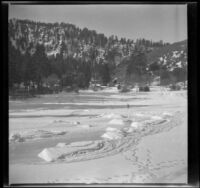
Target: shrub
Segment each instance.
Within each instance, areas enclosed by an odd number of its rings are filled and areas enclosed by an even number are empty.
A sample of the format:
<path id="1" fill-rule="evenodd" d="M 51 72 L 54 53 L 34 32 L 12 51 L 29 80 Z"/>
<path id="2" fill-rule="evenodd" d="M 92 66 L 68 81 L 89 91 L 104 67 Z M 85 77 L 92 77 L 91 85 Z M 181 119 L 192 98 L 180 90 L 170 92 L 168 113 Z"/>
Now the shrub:
<path id="1" fill-rule="evenodd" d="M 144 89 L 145 92 L 149 92 L 150 90 L 149 86 L 145 86 Z"/>
<path id="2" fill-rule="evenodd" d="M 118 91 L 119 90 L 121 89 L 121 85 L 119 84 L 117 87 Z"/>
<path id="3" fill-rule="evenodd" d="M 140 86 L 139 89 L 140 92 L 149 92 L 150 90 L 149 86 Z"/>
<path id="4" fill-rule="evenodd" d="M 52 94 L 53 92 L 54 91 L 50 88 L 46 87 L 41 87 L 38 91 L 37 93 L 40 94 Z"/>
<path id="5" fill-rule="evenodd" d="M 173 91 L 180 90 L 181 88 L 181 86 L 176 84 L 172 84 L 171 86 L 170 84 L 170 89 Z"/>
<path id="6" fill-rule="evenodd" d="M 72 86 L 67 86 L 63 88 L 63 91 L 68 92 L 74 92 L 79 93 L 79 87 L 77 85 L 73 84 Z"/>

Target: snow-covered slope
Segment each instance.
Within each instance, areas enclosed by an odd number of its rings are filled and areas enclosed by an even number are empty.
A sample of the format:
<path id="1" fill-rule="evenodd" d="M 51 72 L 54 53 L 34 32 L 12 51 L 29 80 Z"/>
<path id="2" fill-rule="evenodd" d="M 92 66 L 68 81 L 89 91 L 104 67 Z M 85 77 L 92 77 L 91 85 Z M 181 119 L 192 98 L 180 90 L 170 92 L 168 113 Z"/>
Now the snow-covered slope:
<path id="1" fill-rule="evenodd" d="M 148 61 L 150 63 L 157 62 L 159 63 L 170 71 L 172 71 L 176 68 L 183 68 L 187 66 L 187 40 L 179 42 L 160 48 L 155 50 L 151 52 L 147 55 Z"/>

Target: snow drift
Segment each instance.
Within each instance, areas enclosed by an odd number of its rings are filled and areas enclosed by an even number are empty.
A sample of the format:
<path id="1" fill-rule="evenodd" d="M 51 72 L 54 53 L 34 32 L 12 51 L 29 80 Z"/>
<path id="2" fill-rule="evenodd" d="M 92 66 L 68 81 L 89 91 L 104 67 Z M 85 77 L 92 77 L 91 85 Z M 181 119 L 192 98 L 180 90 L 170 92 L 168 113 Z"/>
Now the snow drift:
<path id="1" fill-rule="evenodd" d="M 162 115 L 166 117 L 168 117 L 169 115 L 169 117 L 174 115 L 168 112 L 164 112 Z"/>
<path id="2" fill-rule="evenodd" d="M 122 132 L 116 128 L 109 127 L 107 128 L 106 129 L 106 133 L 104 133 L 101 137 L 105 139 L 112 140 L 121 139 L 123 136 Z"/>
<path id="3" fill-rule="evenodd" d="M 99 117 L 104 118 L 109 118 L 107 119 L 114 118 L 121 118 L 121 115 L 113 113 L 104 113 L 100 115 L 99 116 Z"/>
<path id="4" fill-rule="evenodd" d="M 111 120 L 110 120 L 108 124 L 122 125 L 124 125 L 124 123 L 122 119 L 113 119 Z"/>
<path id="5" fill-rule="evenodd" d="M 139 127 L 140 123 L 138 122 L 132 122 L 131 124 L 131 128 L 132 127 L 137 129 Z"/>
<path id="6" fill-rule="evenodd" d="M 39 139 L 48 138 L 56 136 L 61 136 L 66 134 L 68 132 L 64 130 L 48 130 L 50 131 L 44 130 L 32 130 L 30 131 L 25 131 L 13 133 L 10 134 L 9 138 L 9 142 L 24 142 L 30 140 Z"/>
<path id="7" fill-rule="evenodd" d="M 113 140 L 120 139 L 124 136 L 120 133 L 118 132 L 108 132 L 104 133 L 101 137 L 106 139 Z"/>
<path id="8" fill-rule="evenodd" d="M 57 144 L 56 147 L 46 148 L 41 151 L 38 155 L 38 157 L 39 157 L 47 162 L 51 162 L 56 161 L 60 159 L 65 159 L 66 157 L 66 160 L 71 158 L 76 159 L 76 156 L 84 155 L 90 152 L 91 151 L 98 151 L 102 146 L 102 141 L 100 140 L 96 140 L 98 141 L 90 141 L 74 142 L 70 144 L 60 143 Z"/>
<path id="9" fill-rule="evenodd" d="M 151 119 L 156 120 L 162 120 L 162 117 L 158 116 L 152 116 Z"/>

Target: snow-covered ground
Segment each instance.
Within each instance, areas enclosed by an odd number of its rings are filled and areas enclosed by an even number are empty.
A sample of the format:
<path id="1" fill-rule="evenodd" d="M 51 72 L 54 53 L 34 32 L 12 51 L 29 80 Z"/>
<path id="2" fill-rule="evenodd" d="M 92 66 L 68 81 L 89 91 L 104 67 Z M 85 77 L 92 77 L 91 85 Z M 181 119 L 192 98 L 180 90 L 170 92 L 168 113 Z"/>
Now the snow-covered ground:
<path id="1" fill-rule="evenodd" d="M 22 101 L 9 101 L 9 179 L 10 183 L 173 183 L 187 183 L 187 91 L 170 91 L 164 88 L 157 87 L 153 87 L 150 92 L 143 92 L 137 93 L 134 89 L 128 93 L 118 93 L 116 88 L 108 88 L 96 92 L 84 90 L 78 94 L 66 93 L 62 93 L 54 95 L 46 95 L 35 98 Z"/>

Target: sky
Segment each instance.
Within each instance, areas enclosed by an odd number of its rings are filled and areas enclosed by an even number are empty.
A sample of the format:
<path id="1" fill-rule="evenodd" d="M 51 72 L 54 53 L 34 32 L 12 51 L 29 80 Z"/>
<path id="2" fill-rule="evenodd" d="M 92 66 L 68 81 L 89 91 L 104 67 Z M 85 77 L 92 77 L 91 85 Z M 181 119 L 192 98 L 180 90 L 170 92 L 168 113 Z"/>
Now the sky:
<path id="1" fill-rule="evenodd" d="M 122 5 L 9 5 L 9 18 L 28 19 L 35 21 L 48 22 L 50 23 L 59 22 L 71 23 L 81 28 L 87 27 L 88 29 L 95 30 L 99 33 L 103 33 L 107 36 L 115 35 L 119 38 L 124 37 L 128 39 L 136 40 L 138 38 L 144 38 L 150 40 L 157 41 L 162 40 L 171 43 L 181 41 L 187 39 L 187 5 L 131 5 L 127 5 Z"/>

